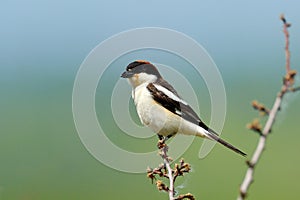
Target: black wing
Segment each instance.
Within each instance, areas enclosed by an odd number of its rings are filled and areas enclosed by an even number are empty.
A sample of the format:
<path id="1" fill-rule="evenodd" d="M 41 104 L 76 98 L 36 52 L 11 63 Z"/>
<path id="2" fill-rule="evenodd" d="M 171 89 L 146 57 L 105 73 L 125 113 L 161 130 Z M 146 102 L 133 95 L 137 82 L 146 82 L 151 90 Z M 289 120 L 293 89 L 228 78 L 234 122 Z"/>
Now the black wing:
<path id="1" fill-rule="evenodd" d="M 153 83 L 147 84 L 147 88 L 153 97 L 154 100 L 168 110 L 173 113 L 194 124 L 198 125 L 203 128 L 209 132 L 209 137 L 214 140 L 218 142 L 228 148 L 244 156 L 246 156 L 246 154 L 232 145 L 220 138 L 219 138 L 217 133 L 204 124 L 190 106 L 183 101 L 179 101 L 181 100 L 177 93 L 172 86 L 171 86 L 166 82 L 165 82 L 170 88 L 164 86 L 166 85 L 160 85 L 171 91 L 174 95 L 175 93 L 178 100 L 174 100 L 176 99 L 170 97 L 162 91 L 157 88 Z"/>
<path id="2" fill-rule="evenodd" d="M 177 115 L 190 122 L 200 126 L 206 130 L 210 130 L 207 125 L 202 122 L 198 116 L 194 111 L 189 105 L 179 101 L 177 101 L 170 97 L 166 94 L 158 89 L 157 88 L 153 83 L 149 83 L 151 84 L 148 84 L 147 88 L 153 97 L 154 100 L 168 110 L 173 113 Z M 178 95 L 175 89 L 169 84 L 165 81 L 164 81 L 162 85 L 162 82 L 159 82 L 160 85 L 164 87 L 170 91 L 180 99 L 181 99 Z"/>
<path id="3" fill-rule="evenodd" d="M 181 99 L 179 95 L 176 90 L 172 87 L 173 86 L 168 83 L 168 82 L 161 78 L 159 78 L 155 83 L 162 86 L 170 91 L 174 94 L 179 98 Z"/>

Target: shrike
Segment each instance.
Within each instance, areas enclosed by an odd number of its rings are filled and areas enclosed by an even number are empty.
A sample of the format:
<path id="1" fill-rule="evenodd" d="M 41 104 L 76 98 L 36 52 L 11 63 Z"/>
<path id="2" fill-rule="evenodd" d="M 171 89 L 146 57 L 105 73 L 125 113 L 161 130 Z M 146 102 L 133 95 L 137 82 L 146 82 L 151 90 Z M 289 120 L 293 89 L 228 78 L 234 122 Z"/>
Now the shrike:
<path id="1" fill-rule="evenodd" d="M 126 71 L 120 76 L 128 79 L 132 87 L 132 97 L 134 101 L 138 115 L 142 124 L 148 127 L 158 134 L 159 138 L 166 137 L 164 138 L 169 138 L 180 132 L 185 135 L 194 135 L 214 140 L 237 153 L 245 156 L 246 154 L 232 145 L 220 138 L 217 133 L 208 127 L 198 116 L 188 104 L 180 97 L 176 91 L 167 81 L 163 79 L 156 67 L 148 61 L 138 60 L 129 64 L 126 68 Z"/>

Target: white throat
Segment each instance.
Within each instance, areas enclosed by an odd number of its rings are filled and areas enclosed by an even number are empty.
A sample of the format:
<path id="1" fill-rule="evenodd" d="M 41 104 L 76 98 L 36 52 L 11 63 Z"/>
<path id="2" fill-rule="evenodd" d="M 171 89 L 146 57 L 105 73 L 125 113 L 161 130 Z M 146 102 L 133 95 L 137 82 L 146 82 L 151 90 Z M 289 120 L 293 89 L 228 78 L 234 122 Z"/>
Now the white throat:
<path id="1" fill-rule="evenodd" d="M 129 79 L 129 83 L 132 85 L 133 89 L 139 86 L 140 85 L 147 83 L 148 85 L 148 83 L 152 83 L 156 81 L 157 80 L 157 76 L 156 76 L 152 74 L 142 73 L 138 73 L 140 74 L 136 74 L 130 78 Z"/>

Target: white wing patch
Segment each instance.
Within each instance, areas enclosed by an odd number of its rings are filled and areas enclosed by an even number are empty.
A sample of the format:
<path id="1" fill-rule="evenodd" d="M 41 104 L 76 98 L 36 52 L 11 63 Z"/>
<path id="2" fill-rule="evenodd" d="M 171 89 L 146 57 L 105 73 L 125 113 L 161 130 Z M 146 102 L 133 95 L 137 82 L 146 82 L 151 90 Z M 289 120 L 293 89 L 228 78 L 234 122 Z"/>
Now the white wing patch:
<path id="1" fill-rule="evenodd" d="M 175 113 L 176 111 L 176 115 L 177 113 L 180 117 L 182 114 L 182 112 L 176 109 Z"/>
<path id="2" fill-rule="evenodd" d="M 154 84 L 153 84 L 158 90 L 162 92 L 170 98 L 185 105 L 189 105 L 187 103 L 171 92 L 171 91 L 164 87 L 160 85 Z"/>

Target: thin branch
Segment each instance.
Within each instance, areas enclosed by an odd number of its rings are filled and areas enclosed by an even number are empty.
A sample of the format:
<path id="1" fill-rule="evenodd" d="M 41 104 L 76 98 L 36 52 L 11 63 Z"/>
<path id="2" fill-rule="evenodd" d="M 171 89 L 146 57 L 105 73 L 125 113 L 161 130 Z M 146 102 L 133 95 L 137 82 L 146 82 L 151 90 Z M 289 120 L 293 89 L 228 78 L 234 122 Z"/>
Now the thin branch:
<path id="1" fill-rule="evenodd" d="M 161 157 L 163 158 L 164 162 L 165 165 L 168 173 L 169 183 L 169 191 L 168 189 L 169 196 L 169 200 L 174 200 L 174 182 L 173 171 L 170 165 L 170 160 L 172 160 L 168 157 L 167 153 L 168 149 L 168 146 L 164 143 L 162 144 L 161 153 Z"/>
<path id="2" fill-rule="evenodd" d="M 282 19 L 283 25 L 283 30 L 285 37 L 285 46 L 286 68 L 286 73 L 288 73 L 289 72 L 291 68 L 290 67 L 290 59 L 289 42 L 289 35 L 288 28 L 292 25 L 289 23 L 287 23 L 287 21 L 283 14 L 281 14 L 280 17 L 281 21 Z"/>
<path id="3" fill-rule="evenodd" d="M 257 146 L 255 152 L 252 157 L 250 161 L 247 162 L 248 166 L 248 171 L 247 169 L 246 175 L 242 184 L 241 185 L 240 190 L 240 194 L 238 198 L 240 200 L 245 199 L 248 189 L 253 181 L 253 177 L 254 169 L 260 158 L 265 146 L 266 139 L 268 135 L 271 131 L 272 126 L 274 122 L 277 112 L 280 108 L 281 102 L 282 102 L 282 98 L 285 93 L 286 92 L 282 93 L 279 93 L 269 114 L 269 117 L 266 123 L 261 135 Z"/>
<path id="4" fill-rule="evenodd" d="M 285 46 L 286 64 L 285 69 L 286 67 L 286 75 L 284 78 L 283 85 L 279 93 L 278 93 L 272 108 L 269 112 L 267 121 L 262 131 L 255 151 L 250 161 L 247 161 L 248 168 L 244 179 L 240 187 L 240 192 L 237 200 L 242 200 L 246 198 L 247 192 L 250 186 L 253 181 L 253 176 L 255 167 L 257 164 L 265 148 L 266 141 L 267 137 L 270 133 L 276 117 L 277 113 L 280 109 L 281 104 L 284 96 L 288 91 L 297 91 L 299 88 L 290 88 L 294 82 L 294 76 L 296 75 L 296 71 L 290 69 L 290 62 L 289 39 L 289 35 L 288 28 L 292 25 L 288 23 L 282 14 L 280 18 L 283 22 L 283 30 L 285 37 Z M 259 131 L 262 129 L 255 129 L 258 127 L 257 123 L 253 123 L 249 125 L 250 129 L 257 131 Z M 254 108 L 261 111 L 263 106 L 256 102 L 252 103 Z"/>
<path id="5" fill-rule="evenodd" d="M 195 199 L 193 195 L 189 193 L 182 195 L 177 196 L 179 197 L 174 197 L 175 193 L 174 186 L 176 179 L 179 176 L 183 176 L 185 172 L 186 173 L 189 173 L 191 168 L 190 169 L 190 164 L 186 163 L 185 163 L 183 159 L 181 159 L 179 164 L 176 163 L 174 169 L 171 168 L 171 164 L 172 160 L 168 155 L 168 147 L 166 143 L 165 144 L 165 139 L 160 139 L 157 145 L 159 149 L 159 154 L 162 158 L 164 162 L 164 164 L 160 164 L 159 167 L 153 169 L 149 168 L 147 170 L 147 177 L 151 179 L 153 184 L 153 180 L 156 179 L 156 175 L 169 179 L 169 186 L 168 186 L 162 182 L 164 181 L 158 180 L 156 181 L 156 185 L 158 190 L 168 192 L 169 196 L 169 200 L 175 200 L 188 199 L 193 200 Z"/>

